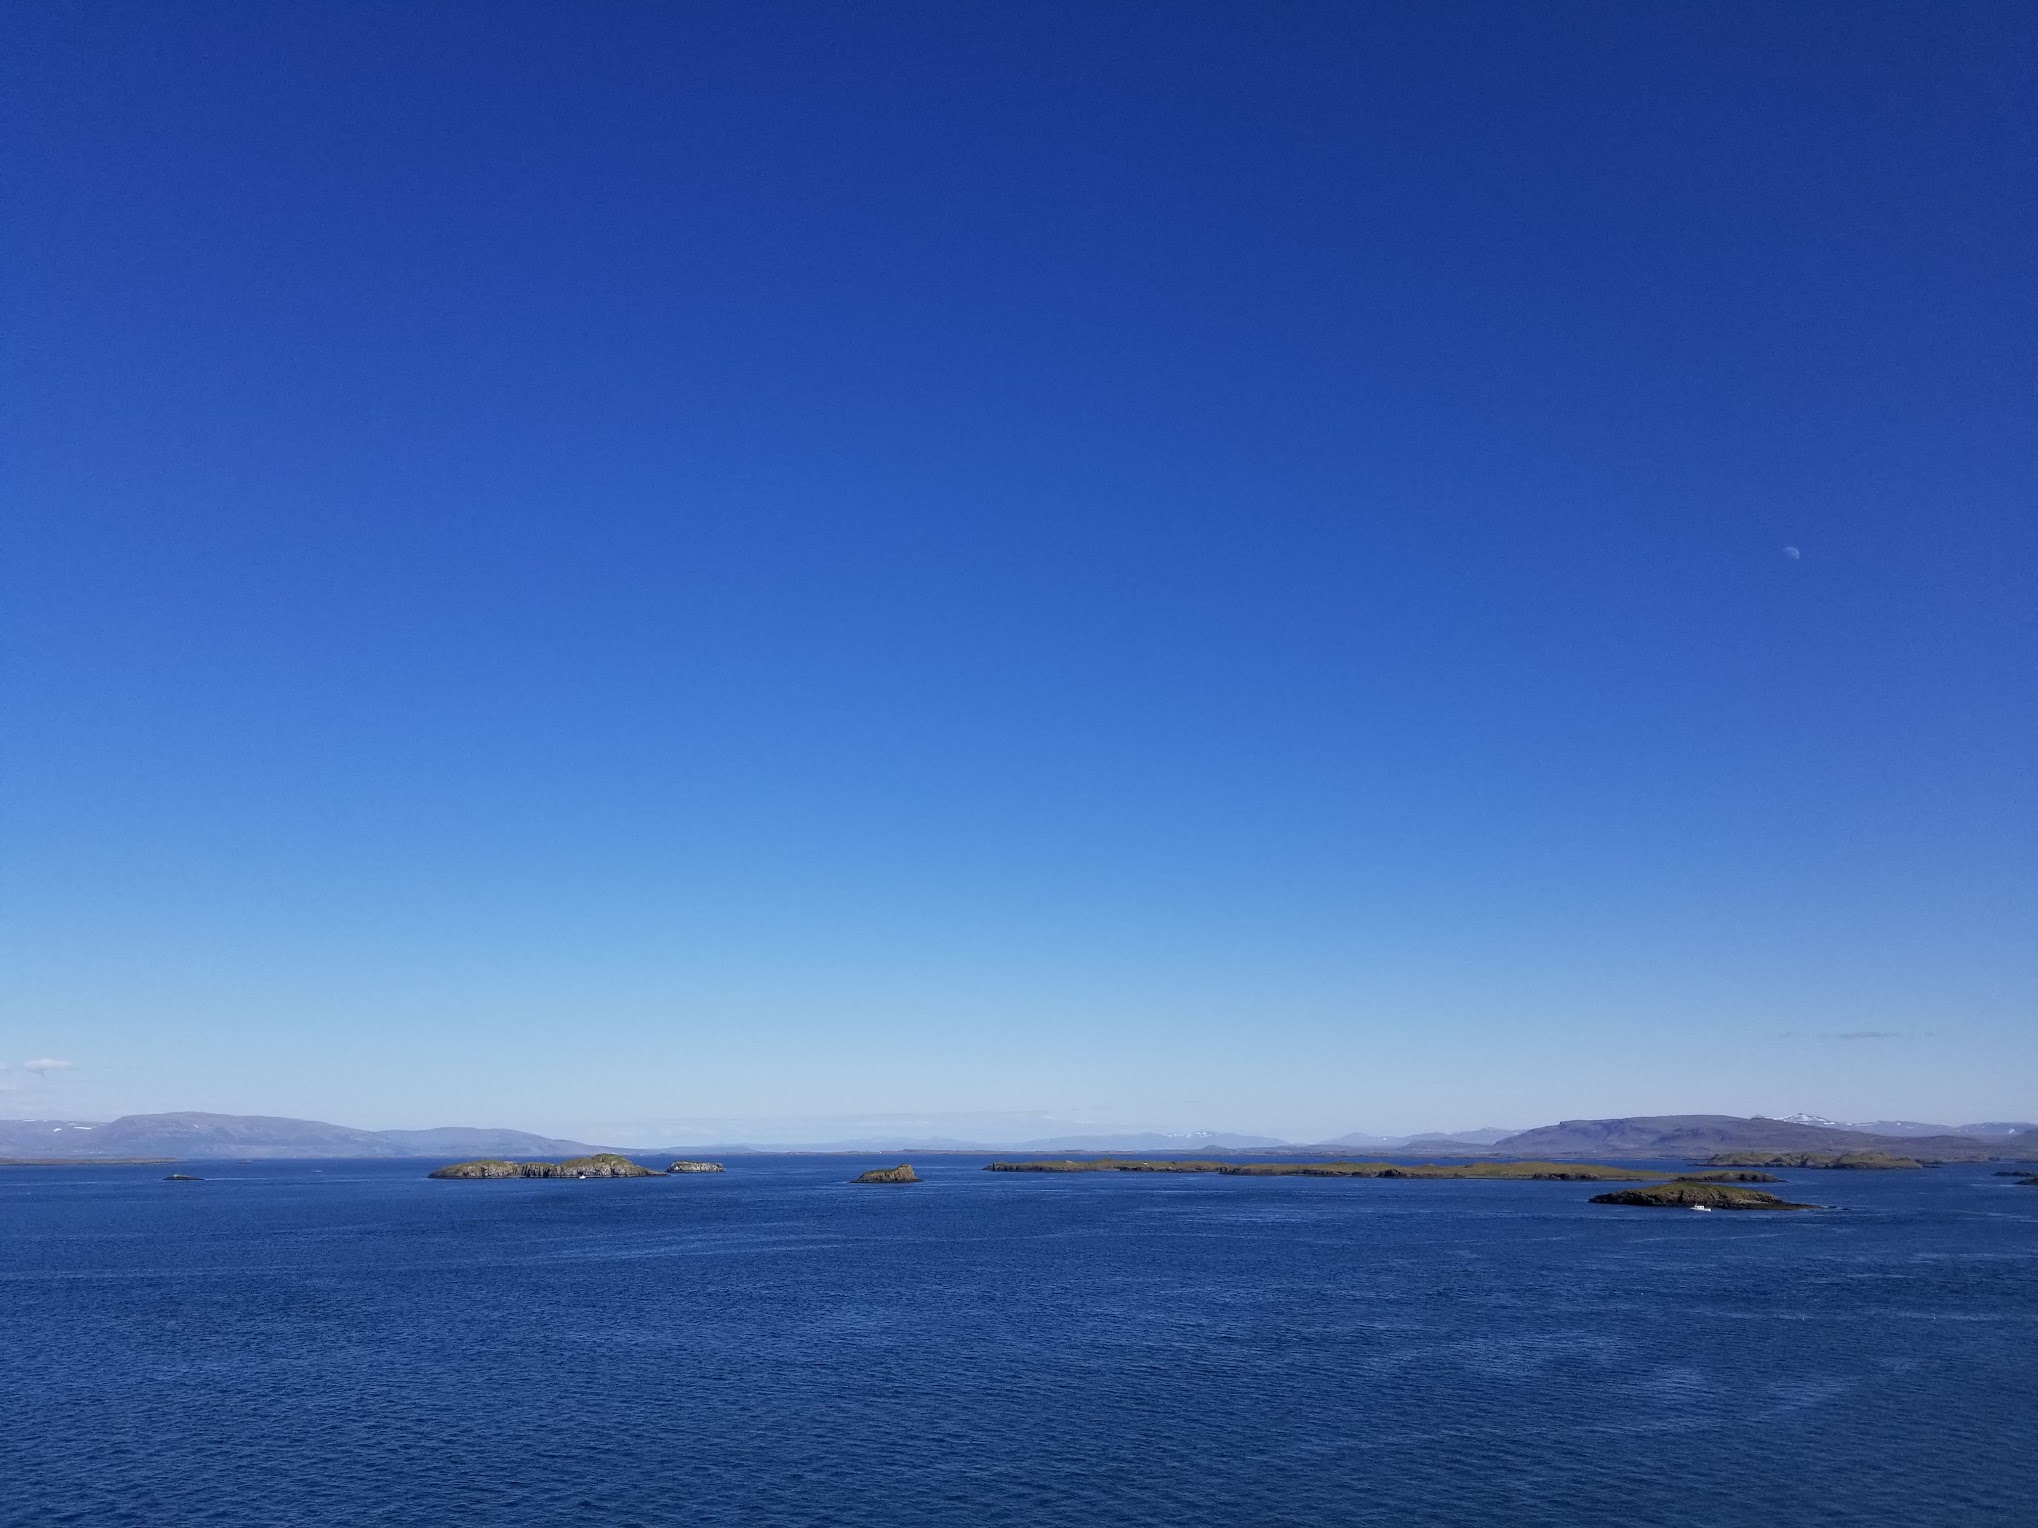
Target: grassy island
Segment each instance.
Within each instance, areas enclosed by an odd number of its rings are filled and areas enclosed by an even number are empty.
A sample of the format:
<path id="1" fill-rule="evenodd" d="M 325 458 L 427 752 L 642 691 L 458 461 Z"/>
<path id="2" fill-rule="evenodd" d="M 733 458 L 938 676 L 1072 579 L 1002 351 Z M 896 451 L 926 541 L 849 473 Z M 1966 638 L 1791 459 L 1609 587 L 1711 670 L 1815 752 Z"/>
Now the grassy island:
<path id="1" fill-rule="evenodd" d="M 430 1172 L 429 1178 L 466 1180 L 528 1178 L 536 1179 L 637 1178 L 658 1175 L 618 1154 L 605 1152 L 558 1162 L 527 1161 L 522 1162 L 493 1159 L 480 1159 L 452 1165 Z"/>
<path id="2" fill-rule="evenodd" d="M 1705 1165 L 1716 1167 L 1767 1167 L 1876 1170 L 1920 1169 L 1923 1165 L 1919 1160 L 1878 1151 L 1838 1152 L 1788 1152 L 1739 1151 L 1718 1153 L 1705 1159 Z"/>
<path id="3" fill-rule="evenodd" d="M 1723 1210 L 1810 1210 L 1821 1206 L 1790 1202 L 1763 1191 L 1705 1180 L 1680 1178 L 1654 1186 L 1616 1191 L 1594 1196 L 1590 1203 L 1648 1207 Z"/>
<path id="4" fill-rule="evenodd" d="M 1606 1181 L 1659 1181 L 1670 1175 L 1664 1172 L 1593 1164 L 1538 1162 L 1480 1162 L 1456 1164 L 1411 1164 L 1384 1162 L 1244 1163 L 1202 1159 L 1144 1159 L 1100 1158 L 995 1161 L 986 1165 L 985 1171 L 1022 1172 L 1102 1172 L 1205 1173 L 1249 1177 L 1287 1176 L 1410 1179 L 1486 1179 L 1593 1182 Z"/>

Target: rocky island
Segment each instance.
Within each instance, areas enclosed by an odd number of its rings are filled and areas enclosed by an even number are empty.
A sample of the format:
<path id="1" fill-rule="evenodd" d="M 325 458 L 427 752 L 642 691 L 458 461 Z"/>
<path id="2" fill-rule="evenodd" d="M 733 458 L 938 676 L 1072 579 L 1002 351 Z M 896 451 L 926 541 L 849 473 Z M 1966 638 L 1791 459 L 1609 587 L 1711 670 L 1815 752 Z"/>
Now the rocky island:
<path id="1" fill-rule="evenodd" d="M 1481 1162 L 1458 1164 L 1409 1164 L 1385 1162 L 1249 1163 L 1197 1159 L 1094 1159 L 1005 1160 L 988 1163 L 984 1171 L 1065 1173 L 1103 1171 L 1170 1173 L 1201 1173 L 1253 1177 L 1288 1176 L 1406 1179 L 1483 1179 L 1594 1182 L 1603 1181 L 1659 1181 L 1671 1175 L 1665 1172 L 1585 1163 L 1522 1162 Z"/>
<path id="2" fill-rule="evenodd" d="M 900 1184 L 920 1182 L 910 1164 L 901 1164 L 893 1168 L 866 1171 L 850 1182 L 856 1184 Z"/>
<path id="3" fill-rule="evenodd" d="M 1769 1167 L 1874 1170 L 1919 1169 L 1924 1164 L 1916 1159 L 1873 1150 L 1852 1152 L 1773 1152 L 1751 1151 L 1718 1153 L 1706 1158 L 1703 1165 L 1718 1167 Z"/>
<path id="4" fill-rule="evenodd" d="M 618 1154 L 604 1152 L 555 1162 L 483 1159 L 454 1164 L 431 1172 L 428 1177 L 435 1179 L 478 1180 L 483 1179 L 573 1179 L 650 1177 L 658 1174 Z"/>
<path id="5" fill-rule="evenodd" d="M 694 1173 L 719 1173 L 725 1170 L 723 1164 L 714 1162 L 687 1160 L 675 1160 L 664 1170 L 669 1174 Z"/>
<path id="6" fill-rule="evenodd" d="M 1590 1203 L 1650 1207 L 1720 1210 L 1810 1210 L 1820 1206 L 1790 1202 L 1763 1191 L 1697 1179 L 1675 1179 L 1656 1186 L 1615 1191 L 1594 1196 Z"/>

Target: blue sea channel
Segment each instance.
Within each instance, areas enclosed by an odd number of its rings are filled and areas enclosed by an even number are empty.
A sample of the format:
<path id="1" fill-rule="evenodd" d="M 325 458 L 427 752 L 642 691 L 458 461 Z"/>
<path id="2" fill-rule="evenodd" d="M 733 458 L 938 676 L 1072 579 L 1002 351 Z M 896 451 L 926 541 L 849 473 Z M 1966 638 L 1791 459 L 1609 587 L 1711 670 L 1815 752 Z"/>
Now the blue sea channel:
<path id="1" fill-rule="evenodd" d="M 7 1528 L 357 1525 L 511 1528 L 1118 1528 L 1122 1525 L 1425 1528 L 1965 1528 L 2038 1525 L 2038 1193 L 1978 1167 L 1883 1173 L 1792 1173 L 1783 1194 L 1837 1207 L 1817 1214 L 1696 1213 L 1592 1206 L 1584 1184 L 984 1173 L 983 1158 L 918 1157 L 919 1186 L 850 1187 L 873 1159 L 732 1156 L 727 1173 L 628 1181 L 428 1182 L 425 1163 L 187 1164 L 203 1183 L 164 1183 L 165 1167 L 0 1168 L 0 1520 Z"/>

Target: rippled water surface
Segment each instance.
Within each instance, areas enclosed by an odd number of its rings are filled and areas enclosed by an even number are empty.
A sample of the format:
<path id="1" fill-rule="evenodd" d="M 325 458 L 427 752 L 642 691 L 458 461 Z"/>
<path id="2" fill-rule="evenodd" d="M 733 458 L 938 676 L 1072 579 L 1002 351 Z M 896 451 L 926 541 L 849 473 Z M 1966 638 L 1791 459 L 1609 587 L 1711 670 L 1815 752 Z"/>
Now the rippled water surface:
<path id="1" fill-rule="evenodd" d="M 984 1174 L 980 1158 L 921 1159 L 918 1187 L 848 1187 L 863 1161 L 735 1158 L 726 1174 L 615 1182 L 426 1182 L 423 1163 L 209 1164 L 200 1184 L 165 1184 L 161 1168 L 0 1169 L 0 1523 L 39 1525 L 710 1525 L 917 1528 L 921 1525 L 1469 1525 L 1514 1528 L 2038 1525 L 2038 1193 L 1973 1168 L 1885 1174 L 1798 1173 L 1786 1194 L 1840 1207 L 1822 1215 L 1698 1214 L 1589 1206 L 1590 1185 Z"/>

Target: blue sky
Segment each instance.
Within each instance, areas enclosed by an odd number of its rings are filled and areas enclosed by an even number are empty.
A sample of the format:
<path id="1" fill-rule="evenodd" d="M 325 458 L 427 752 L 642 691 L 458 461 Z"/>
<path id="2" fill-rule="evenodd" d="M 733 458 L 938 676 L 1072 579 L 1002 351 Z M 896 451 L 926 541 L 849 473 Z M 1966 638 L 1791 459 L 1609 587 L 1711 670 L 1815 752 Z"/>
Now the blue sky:
<path id="1" fill-rule="evenodd" d="M 648 1138 L 695 1123 L 1038 1111 L 1071 1121 L 1303 1134 L 1692 1110 L 1974 1119 L 2038 1114 L 2033 428 L 2034 12 L 2020 5 L 161 5 L 44 3 L 6 20 L 7 388 L 0 832 L 0 1113 L 206 1108 L 394 1125 L 497 1123 Z"/>

